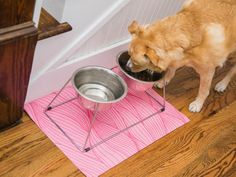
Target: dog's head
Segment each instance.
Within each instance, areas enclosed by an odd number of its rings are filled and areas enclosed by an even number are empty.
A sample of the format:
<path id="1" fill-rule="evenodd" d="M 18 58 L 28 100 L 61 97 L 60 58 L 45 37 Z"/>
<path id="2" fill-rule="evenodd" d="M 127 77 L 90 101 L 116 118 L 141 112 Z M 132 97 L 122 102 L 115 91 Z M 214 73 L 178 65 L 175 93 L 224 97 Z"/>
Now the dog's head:
<path id="1" fill-rule="evenodd" d="M 183 49 L 181 46 L 181 41 L 178 43 L 176 43 L 176 37 L 171 38 L 166 34 L 162 30 L 158 31 L 158 27 L 143 27 L 139 25 L 135 20 L 128 28 L 129 31 L 132 36 L 132 40 L 129 46 L 129 50 L 128 51 L 131 58 L 131 63 L 132 61 L 131 68 L 132 72 L 139 72 L 148 69 L 159 72 L 165 71 L 173 60 L 178 59 L 176 60 L 183 58 Z"/>
<path id="2" fill-rule="evenodd" d="M 158 68 L 159 71 L 161 69 L 157 67 L 159 66 L 155 66 L 159 59 L 155 53 L 155 51 L 148 46 L 147 42 L 144 38 L 146 32 L 144 27 L 139 26 L 137 22 L 135 20 L 128 28 L 128 29 L 132 36 L 132 40 L 129 46 L 129 50 L 128 51 L 131 58 L 131 68 L 132 72 L 139 72 L 147 69 L 151 69 L 153 70 Z"/>

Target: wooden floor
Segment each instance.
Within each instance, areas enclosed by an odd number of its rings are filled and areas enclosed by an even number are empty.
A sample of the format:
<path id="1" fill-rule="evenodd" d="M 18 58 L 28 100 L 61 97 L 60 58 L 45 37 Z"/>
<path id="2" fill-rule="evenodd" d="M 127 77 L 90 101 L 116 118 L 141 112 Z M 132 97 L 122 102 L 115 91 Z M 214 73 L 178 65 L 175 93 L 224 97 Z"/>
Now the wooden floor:
<path id="1" fill-rule="evenodd" d="M 196 177 L 207 176 L 217 176 L 232 177 L 236 176 L 236 78 L 231 82 L 229 87 L 225 93 L 219 94 L 213 91 L 207 100 L 204 108 L 201 113 L 190 113 L 188 110 L 188 104 L 193 100 L 197 93 L 197 89 L 199 82 L 198 75 L 191 69 L 185 68 L 178 71 L 176 76 L 167 88 L 167 100 L 173 105 L 190 118 L 190 122 L 159 140 L 102 175 L 102 177 L 146 177 L 144 176 L 153 177 L 192 176 Z M 26 115 L 23 119 L 23 123 L 7 131 L 0 133 L 0 177 L 6 177 L 80 177 L 84 176 L 52 143 Z M 214 80 L 213 85 L 223 77 L 228 69 L 233 65 L 229 62 L 224 68 L 218 71 Z"/>

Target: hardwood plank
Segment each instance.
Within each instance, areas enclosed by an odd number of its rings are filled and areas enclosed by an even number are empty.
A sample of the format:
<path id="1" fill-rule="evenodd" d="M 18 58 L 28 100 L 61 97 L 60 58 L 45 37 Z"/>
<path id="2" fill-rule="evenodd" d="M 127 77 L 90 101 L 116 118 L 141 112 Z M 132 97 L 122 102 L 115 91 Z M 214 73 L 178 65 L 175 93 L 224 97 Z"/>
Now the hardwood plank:
<path id="1" fill-rule="evenodd" d="M 212 88 L 210 95 L 206 101 L 203 110 L 199 113 L 192 113 L 188 111 L 188 104 L 193 101 L 197 93 L 199 81 L 198 75 L 190 68 L 183 68 L 178 71 L 174 79 L 167 87 L 167 95 L 166 93 L 167 100 L 188 117 L 189 117 L 191 121 L 187 126 L 193 126 L 204 120 L 210 119 L 211 117 L 215 115 L 224 108 L 229 105 L 236 100 L 236 90 L 235 88 L 236 78 L 233 78 L 226 92 L 220 94 L 214 91 L 213 88 L 218 81 L 220 81 L 236 61 L 230 60 L 225 65 L 223 68 L 219 68 L 213 81 Z M 147 165 L 154 163 L 159 159 L 154 159 L 153 162 L 147 162 L 149 158 L 153 157 L 159 157 L 159 153 L 158 155 L 154 155 L 155 152 L 146 151 L 143 153 L 139 153 L 137 154 L 139 158 L 136 159 L 136 163 L 140 163 L 143 165 L 136 166 L 135 170 L 132 170 L 132 165 L 130 167 L 129 164 L 133 164 L 135 162 L 128 159 L 128 163 L 124 162 L 119 165 L 115 168 L 109 171 L 103 176 L 109 176 L 119 174 L 126 176 L 138 175 L 139 173 L 146 177 L 145 173 L 146 174 L 151 175 L 147 169 Z M 176 138 L 180 130 L 176 130 L 158 141 L 162 142 L 163 140 L 163 144 L 168 144 L 172 136 L 175 141 L 177 141 Z M 168 172 L 174 171 L 173 167 L 169 166 Z M 187 131 L 185 126 L 181 127 L 181 131 Z M 179 156 L 182 156 L 184 152 L 180 151 Z M 157 90 L 158 93 L 162 94 L 161 90 Z M 225 140 L 223 139 L 218 143 L 221 143 Z M 122 171 L 128 172 L 123 174 Z M 159 144 L 154 145 L 159 147 Z M 145 155 L 150 153 L 150 156 Z M 157 168 L 157 165 L 152 168 Z M 236 108 L 230 108 L 234 110 Z M 185 138 L 183 141 L 187 141 Z M 172 154 L 169 151 L 168 154 Z M 124 170 L 128 168 L 130 170 Z M 215 158 L 219 158 L 218 156 Z M 145 164 L 141 163 L 144 162 Z"/>
<path id="2" fill-rule="evenodd" d="M 44 177 L 45 176 L 59 177 L 70 176 L 70 177 L 77 176 L 84 176 L 77 169 L 47 137 L 37 127 L 31 120 L 25 117 L 23 120 L 24 123 L 17 126 L 9 130 L 5 131 L 0 134 L 1 143 L 0 144 L 0 176 L 9 177 L 13 177 L 17 176 L 22 177 L 35 176 L 39 177 L 40 176 Z"/>
<path id="3" fill-rule="evenodd" d="M 177 72 L 175 77 L 167 87 L 165 92 L 167 92 L 166 97 L 168 101 L 192 120 L 192 119 L 201 118 L 198 120 L 205 119 L 215 114 L 226 106 L 233 102 L 236 98 L 236 77 L 233 78 L 230 83 L 228 88 L 227 88 L 226 92 L 222 93 L 217 93 L 214 89 L 216 83 L 220 81 L 224 77 L 231 67 L 235 64 L 236 60 L 228 60 L 223 68 L 218 68 L 216 74 L 212 83 L 210 94 L 207 99 L 201 112 L 199 113 L 192 113 L 188 111 L 188 105 L 194 100 L 197 95 L 199 84 L 199 76 L 195 73 L 193 69 L 189 68 L 182 68 Z M 162 95 L 162 93 L 158 88 L 157 92 Z"/>
<path id="4" fill-rule="evenodd" d="M 38 40 L 42 40 L 53 36 L 58 35 L 62 33 L 64 33 L 72 30 L 71 24 L 70 26 L 67 22 L 61 23 L 60 23 L 52 16 L 43 8 L 42 7 L 40 17 L 38 29 L 39 29 L 39 33 Z"/>
<path id="5" fill-rule="evenodd" d="M 194 120 L 187 124 L 182 128 L 176 130 L 175 132 L 168 135 L 164 138 L 156 142 L 147 148 L 136 154 L 103 175 L 105 177 L 114 176 L 118 174 L 121 176 L 133 176 L 137 177 L 150 176 L 159 176 L 163 177 L 178 176 L 205 176 L 210 175 L 221 176 L 230 171 L 235 171 L 236 153 L 236 110 L 236 102 L 235 102 L 227 108 L 225 110 L 210 118 L 197 123 Z"/>
<path id="6" fill-rule="evenodd" d="M 216 170 L 220 168 L 225 169 L 224 176 L 235 176 L 235 164 L 232 158 L 235 146 L 235 117 L 235 109 L 236 91 L 235 87 L 236 79 L 234 78 L 226 92 L 221 94 L 212 91 L 202 112 L 195 114 L 188 112 L 188 105 L 196 96 L 198 84 L 198 77 L 192 69 L 184 68 L 177 72 L 177 75 L 167 88 L 167 100 L 192 120 L 189 123 L 164 137 L 107 172 L 103 176 L 159 176 L 159 174 L 167 174 L 179 176 L 184 175 L 191 175 L 208 173 Z M 48 139 L 44 139 L 44 136 L 36 126 L 28 117 L 23 117 L 23 123 L 12 129 L 0 134 L 0 139 L 6 139 L 3 144 L 0 140 L 0 147 L 9 145 L 7 152 L 9 152 L 3 161 L 0 161 L 0 176 L 6 170 L 11 172 L 3 176 L 13 176 L 17 174 L 22 174 L 26 177 L 31 176 L 73 176 L 84 176 L 71 163 Z M 32 141 L 39 143 L 34 143 L 34 146 L 26 151 L 15 153 L 13 157 L 9 155 L 12 153 L 10 143 L 15 142 L 13 147 L 20 143 L 24 143 L 25 140 L 27 144 Z M 224 76 L 227 71 L 232 65 L 232 61 L 230 61 L 222 69 L 218 71 L 214 80 L 213 85 Z M 18 140 L 26 135 L 31 135 L 26 139 Z M 229 167 L 222 168 L 226 161 Z M 26 165 L 17 168 L 17 165 L 22 163 Z M 227 119 L 224 115 L 233 116 Z M 43 141 L 43 146 L 38 142 Z M 0 152 L 0 158 L 2 157 L 1 150 Z M 227 105 L 230 105 L 227 109 Z"/>

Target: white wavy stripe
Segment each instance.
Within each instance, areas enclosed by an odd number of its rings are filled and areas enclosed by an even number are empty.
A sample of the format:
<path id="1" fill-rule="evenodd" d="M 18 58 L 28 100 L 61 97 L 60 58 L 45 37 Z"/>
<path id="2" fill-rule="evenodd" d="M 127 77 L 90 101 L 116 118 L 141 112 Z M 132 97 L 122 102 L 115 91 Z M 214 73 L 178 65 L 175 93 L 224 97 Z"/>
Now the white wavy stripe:
<path id="1" fill-rule="evenodd" d="M 129 150 L 133 152 L 133 151 L 137 150 L 136 145 L 132 140 L 126 133 L 123 133 L 118 136 L 120 137 L 117 137 L 117 136 L 111 139 L 106 143 L 110 145 L 113 144 L 114 144 L 114 147 L 119 146 L 121 148 L 120 151 L 125 152 L 125 151 L 129 152 Z M 97 136 L 99 141 L 113 135 L 119 131 L 118 129 L 113 129 L 113 128 L 106 125 L 98 124 L 95 126 L 94 127 L 94 134 L 95 132 Z M 121 144 L 129 144 L 129 147 L 124 150 L 123 147 L 125 147 Z M 94 140 L 96 144 L 97 142 L 99 142 Z M 118 140 L 120 141 L 115 141 Z M 128 148 L 128 151 L 127 150 Z"/>

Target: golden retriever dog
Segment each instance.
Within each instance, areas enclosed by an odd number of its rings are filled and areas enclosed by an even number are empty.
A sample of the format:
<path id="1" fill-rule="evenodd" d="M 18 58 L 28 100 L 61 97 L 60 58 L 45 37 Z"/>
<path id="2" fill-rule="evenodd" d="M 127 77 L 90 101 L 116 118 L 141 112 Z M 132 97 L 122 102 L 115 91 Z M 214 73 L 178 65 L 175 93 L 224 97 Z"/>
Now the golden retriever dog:
<path id="1" fill-rule="evenodd" d="M 182 66 L 188 66 L 193 68 L 200 76 L 200 85 L 198 94 L 196 98 L 189 106 L 189 110 L 193 112 L 200 112 L 206 98 L 208 97 L 211 85 L 212 79 L 214 75 L 216 67 L 221 67 L 225 62 L 229 54 L 236 50 L 236 0 L 187 0 L 184 4 L 180 12 L 175 15 L 156 22 L 147 26 L 141 26 L 135 21 L 130 25 L 128 29 L 132 36 L 132 40 L 130 44 L 128 52 L 131 57 L 131 69 L 134 73 L 145 69 L 165 71 L 165 84 L 163 80 L 159 80 L 156 85 L 161 88 L 171 80 L 175 74 L 175 71 Z M 215 90 L 222 93 L 226 88 L 231 78 L 236 72 L 236 65 L 229 72 L 224 79 L 215 86 Z"/>

